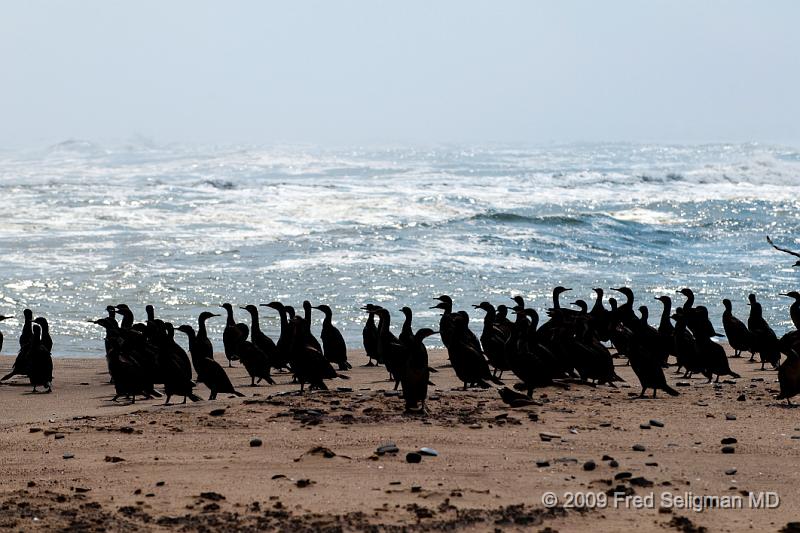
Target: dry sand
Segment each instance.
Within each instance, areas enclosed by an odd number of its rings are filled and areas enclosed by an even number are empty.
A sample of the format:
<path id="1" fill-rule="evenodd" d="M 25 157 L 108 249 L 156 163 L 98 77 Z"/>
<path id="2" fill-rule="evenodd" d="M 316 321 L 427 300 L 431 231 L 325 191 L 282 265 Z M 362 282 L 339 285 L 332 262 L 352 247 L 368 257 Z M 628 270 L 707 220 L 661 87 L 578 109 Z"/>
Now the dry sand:
<path id="1" fill-rule="evenodd" d="M 383 369 L 355 366 L 348 381 L 331 381 L 331 393 L 284 394 L 297 389 L 288 375 L 276 375 L 278 385 L 251 388 L 241 366 L 229 370 L 234 382 L 248 397 L 166 406 L 142 400 L 133 405 L 114 405 L 103 359 L 56 359 L 54 393 L 32 395 L 26 381 L 0 385 L 0 528 L 30 529 L 183 530 L 426 530 L 462 528 L 471 530 L 646 531 L 777 531 L 800 518 L 800 412 L 776 401 L 776 374 L 740 358 L 730 360 L 743 378 L 716 386 L 698 378 L 679 388 L 680 397 L 637 400 L 638 383 L 628 367 L 617 368 L 629 384 L 617 389 L 572 384 L 568 390 L 549 388 L 535 392 L 538 405 L 513 410 L 501 402 L 495 389 L 459 391 L 451 368 L 434 373 L 428 417 L 404 415 L 400 398 L 383 394 L 390 387 Z M 750 492 L 773 491 L 781 497 L 778 508 L 750 509 L 748 496 L 742 496 L 744 509 L 659 509 L 662 493 L 736 497 Z M 554 492 L 563 506 L 565 492 L 604 494 L 615 491 L 654 497 L 654 507 L 631 509 L 608 495 L 605 508 L 544 508 L 541 499 L 546 490 Z M 425 445 L 438 451 L 439 457 L 423 457 L 421 464 L 407 464 L 405 455 Z M 377 446 L 394 440 L 401 452 L 376 456 Z M 722 438 L 735 437 L 734 454 L 722 454 Z M 431 353 L 434 367 L 446 363 L 443 352 Z M 350 359 L 358 366 L 366 361 L 363 353 L 353 352 Z M 653 418 L 663 422 L 664 427 L 639 428 Z M 11 367 L 12 358 L 2 357 L 0 371 Z M 589 459 L 597 464 L 593 471 L 583 469 Z M 259 448 L 249 445 L 255 437 L 264 442 Z M 542 431 L 559 435 L 544 441 Z M 632 477 L 614 480 L 625 471 Z"/>

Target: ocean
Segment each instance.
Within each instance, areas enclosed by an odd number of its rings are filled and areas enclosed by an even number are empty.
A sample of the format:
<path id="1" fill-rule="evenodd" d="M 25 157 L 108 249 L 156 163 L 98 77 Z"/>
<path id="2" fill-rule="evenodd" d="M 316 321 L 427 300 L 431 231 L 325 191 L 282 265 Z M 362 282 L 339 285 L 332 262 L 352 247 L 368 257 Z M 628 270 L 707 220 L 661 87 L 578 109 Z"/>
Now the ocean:
<path id="1" fill-rule="evenodd" d="M 591 288 L 629 285 L 657 323 L 661 305 L 652 298 L 665 293 L 682 303 L 675 291 L 686 286 L 695 290 L 698 304 L 706 305 L 721 333 L 722 297 L 731 298 L 736 316 L 747 319 L 746 294 L 755 292 L 764 305 L 765 315 L 779 335 L 791 327 L 788 310 L 791 300 L 777 294 L 800 288 L 800 269 L 793 269 L 794 258 L 771 249 L 764 238 L 769 233 L 778 244 L 800 251 L 800 151 L 795 148 L 757 144 L 660 145 L 650 144 L 580 144 L 537 146 L 454 146 L 327 149 L 309 146 L 204 146 L 160 145 L 145 141 L 106 145 L 72 140 L 39 149 L 0 150 L 0 269 L 0 314 L 20 316 L 25 306 L 50 320 L 57 356 L 103 356 L 103 330 L 86 320 L 104 316 L 106 304 L 128 303 L 143 320 L 145 304 L 153 304 L 160 318 L 195 325 L 198 313 L 227 301 L 239 305 L 280 300 L 299 309 L 303 300 L 329 304 L 350 348 L 361 347 L 362 305 L 371 301 L 389 308 L 399 329 L 403 304 L 415 310 L 415 327 L 436 325 L 439 317 L 430 308 L 436 295 L 451 294 L 457 308 L 470 310 L 476 332 L 483 316 L 470 306 L 483 300 L 509 304 L 511 295 L 520 294 L 542 313 L 551 305 L 551 289 L 558 284 L 574 288 L 561 301 L 592 300 Z M 20 320 L 7 320 L 0 327 L 6 337 L 3 353 L 15 353 Z M 279 326 L 275 311 L 262 307 L 262 330 L 276 336 Z M 211 324 L 210 331 L 220 350 L 223 317 Z M 246 311 L 237 310 L 239 320 L 249 322 Z M 315 331 L 323 316 L 315 311 Z"/>

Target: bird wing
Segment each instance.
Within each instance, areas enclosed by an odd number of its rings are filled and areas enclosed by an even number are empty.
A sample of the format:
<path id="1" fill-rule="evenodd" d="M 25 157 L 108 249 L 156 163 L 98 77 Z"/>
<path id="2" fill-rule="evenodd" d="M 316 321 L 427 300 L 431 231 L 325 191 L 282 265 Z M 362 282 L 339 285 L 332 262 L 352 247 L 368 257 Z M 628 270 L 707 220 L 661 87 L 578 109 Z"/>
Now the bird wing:
<path id="1" fill-rule="evenodd" d="M 779 247 L 776 245 L 774 243 L 768 235 L 766 238 L 768 242 L 771 246 L 777 250 L 790 254 L 796 257 L 800 258 L 800 253 L 796 252 L 783 248 Z"/>

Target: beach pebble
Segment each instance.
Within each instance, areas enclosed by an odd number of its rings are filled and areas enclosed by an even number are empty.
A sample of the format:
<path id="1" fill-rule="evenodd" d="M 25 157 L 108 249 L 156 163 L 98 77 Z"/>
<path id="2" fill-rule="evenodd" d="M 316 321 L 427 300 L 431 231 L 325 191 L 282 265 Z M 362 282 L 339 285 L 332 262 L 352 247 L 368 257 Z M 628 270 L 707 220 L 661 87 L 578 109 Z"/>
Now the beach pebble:
<path id="1" fill-rule="evenodd" d="M 647 430 L 651 429 L 651 426 L 648 424 L 644 424 L 644 423 L 639 425 L 640 429 Z"/>
<path id="2" fill-rule="evenodd" d="M 105 462 L 116 463 L 125 461 L 126 460 L 122 458 L 117 456 L 105 456 Z"/>
<path id="3" fill-rule="evenodd" d="M 610 468 L 615 468 L 619 467 L 619 465 L 618 461 L 612 459 L 608 464 Z"/>
<path id="4" fill-rule="evenodd" d="M 66 436 L 62 433 L 57 433 L 55 434 L 54 435 L 54 439 L 64 439 L 65 437 Z"/>
<path id="5" fill-rule="evenodd" d="M 745 394 L 742 394 L 737 397 L 737 401 L 746 401 L 746 397 Z"/>
<path id="6" fill-rule="evenodd" d="M 722 451 L 723 454 L 731 454 L 735 453 L 735 448 L 732 446 L 723 446 L 721 451 Z"/>
<path id="7" fill-rule="evenodd" d="M 733 437 L 726 437 L 721 440 L 721 444 L 726 445 L 733 444 L 737 443 L 737 439 Z"/>
<path id="8" fill-rule="evenodd" d="M 632 477 L 632 473 L 630 472 L 618 472 L 614 477 L 615 481 L 616 480 L 624 479 Z"/>
<path id="9" fill-rule="evenodd" d="M 555 460 L 555 462 L 559 463 L 563 463 L 567 464 L 571 463 L 576 464 L 578 463 L 578 459 L 573 457 L 563 457 Z"/>
<path id="10" fill-rule="evenodd" d="M 633 451 L 637 451 L 642 452 L 646 451 L 646 449 L 644 445 L 638 444 L 636 444 L 632 446 Z"/>
<path id="11" fill-rule="evenodd" d="M 558 435 L 553 433 L 545 432 L 540 432 L 539 435 L 541 440 L 545 442 L 548 442 L 554 439 L 561 439 L 561 436 Z"/>
<path id="12" fill-rule="evenodd" d="M 653 482 L 645 478 L 640 476 L 641 477 L 631 477 L 628 481 L 632 486 L 647 487 L 651 487 L 655 484 Z"/>
<path id="13" fill-rule="evenodd" d="M 596 464 L 593 460 L 589 460 L 583 464 L 583 469 L 586 471 L 591 471 L 595 470 L 596 466 Z"/>
<path id="14" fill-rule="evenodd" d="M 348 387 L 338 387 L 336 388 L 337 392 L 352 392 L 353 390 L 352 388 Z"/>
<path id="15" fill-rule="evenodd" d="M 536 462 L 536 466 L 541 468 L 544 467 L 548 467 L 550 466 L 550 462 L 546 460 L 537 460 Z"/>
<path id="16" fill-rule="evenodd" d="M 296 482 L 296 486 L 299 488 L 304 488 L 308 486 L 313 483 L 310 479 L 298 479 Z"/>
<path id="17" fill-rule="evenodd" d="M 664 427 L 664 423 L 662 421 L 655 419 L 651 419 L 649 422 L 650 425 L 654 427 L 660 427 L 658 428 Z"/>
<path id="18" fill-rule="evenodd" d="M 420 454 L 426 456 L 432 456 L 434 457 L 439 455 L 439 453 L 434 449 L 426 447 L 423 447 L 418 450 L 419 455 Z"/>
<path id="19" fill-rule="evenodd" d="M 409 452 L 406 456 L 406 461 L 413 464 L 420 463 L 422 459 L 422 457 L 419 453 L 413 452 Z"/>
<path id="20" fill-rule="evenodd" d="M 165 481 L 159 481 L 154 484 L 158 487 L 161 487 L 165 485 Z"/>
<path id="21" fill-rule="evenodd" d="M 63 454 L 63 459 L 71 459 L 75 457 L 73 453 L 70 453 L 68 452 Z"/>
<path id="22" fill-rule="evenodd" d="M 422 488 L 421 486 L 417 485 L 413 485 L 411 488 L 411 492 L 413 493 L 417 493 L 421 492 Z"/>
<path id="23" fill-rule="evenodd" d="M 737 418 L 736 415 L 732 414 L 726 414 L 725 416 L 726 420 L 730 421 L 734 421 L 738 419 Z"/>
<path id="24" fill-rule="evenodd" d="M 394 442 L 389 441 L 381 445 L 375 450 L 378 455 L 383 455 L 387 453 L 395 453 L 399 452 L 399 448 L 397 446 Z"/>
<path id="25" fill-rule="evenodd" d="M 250 447 L 258 447 L 262 446 L 263 443 L 261 439 L 259 438 L 252 438 L 249 443 Z"/>
<path id="26" fill-rule="evenodd" d="M 737 473 L 737 469 L 735 468 L 732 468 L 725 470 L 725 474 L 728 475 L 734 475 Z"/>
<path id="27" fill-rule="evenodd" d="M 210 416 L 217 417 L 224 415 L 226 411 L 224 408 L 219 408 L 211 411 L 209 413 Z"/>
<path id="28" fill-rule="evenodd" d="M 606 454 L 607 455 L 603 455 L 602 458 L 603 461 L 608 461 L 613 460 L 613 456 L 612 458 L 611 456 Z"/>

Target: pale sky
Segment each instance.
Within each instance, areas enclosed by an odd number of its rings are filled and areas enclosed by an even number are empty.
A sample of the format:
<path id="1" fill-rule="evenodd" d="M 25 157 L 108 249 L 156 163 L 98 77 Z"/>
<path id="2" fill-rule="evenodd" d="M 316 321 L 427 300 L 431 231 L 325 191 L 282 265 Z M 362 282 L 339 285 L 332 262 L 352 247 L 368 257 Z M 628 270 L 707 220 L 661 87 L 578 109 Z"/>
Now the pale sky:
<path id="1" fill-rule="evenodd" d="M 67 139 L 108 140 L 144 136 L 161 142 L 244 143 L 306 142 L 327 145 L 386 143 L 486 142 L 655 141 L 678 142 L 727 141 L 797 142 L 800 138 L 800 2 L 790 1 L 408 1 L 107 1 L 24 1 L 0 3 L 0 147 L 49 143 Z"/>

